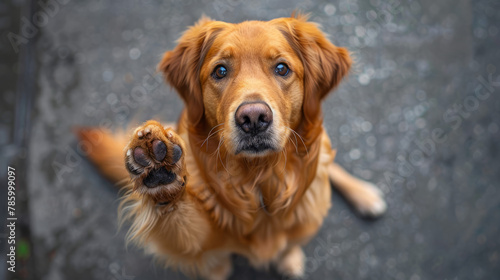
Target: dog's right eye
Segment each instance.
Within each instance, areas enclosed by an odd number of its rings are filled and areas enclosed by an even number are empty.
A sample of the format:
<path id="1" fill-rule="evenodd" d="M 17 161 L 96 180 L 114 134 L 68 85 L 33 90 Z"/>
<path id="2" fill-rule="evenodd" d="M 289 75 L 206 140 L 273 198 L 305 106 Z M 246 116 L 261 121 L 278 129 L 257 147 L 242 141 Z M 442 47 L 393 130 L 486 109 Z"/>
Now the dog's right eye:
<path id="1" fill-rule="evenodd" d="M 287 76 L 289 72 L 289 68 L 286 64 L 282 63 L 280 63 L 276 66 L 275 70 L 275 74 L 276 73 L 281 76 Z"/>
<path id="2" fill-rule="evenodd" d="M 227 74 L 227 68 L 222 65 L 218 65 L 214 70 L 213 74 L 212 75 L 214 78 L 218 80 L 224 78 Z"/>

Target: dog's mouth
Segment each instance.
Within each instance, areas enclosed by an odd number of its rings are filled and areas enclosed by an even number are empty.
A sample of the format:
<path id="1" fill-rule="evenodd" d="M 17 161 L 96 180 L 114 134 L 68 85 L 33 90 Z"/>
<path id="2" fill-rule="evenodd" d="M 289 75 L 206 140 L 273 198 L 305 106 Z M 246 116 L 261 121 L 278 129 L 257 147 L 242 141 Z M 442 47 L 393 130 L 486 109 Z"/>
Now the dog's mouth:
<path id="1" fill-rule="evenodd" d="M 249 156 L 263 156 L 273 151 L 278 150 L 278 146 L 276 143 L 276 136 L 274 132 L 276 124 L 273 120 L 274 118 L 272 109 L 265 101 L 252 101 L 248 102 L 244 102 L 239 105 L 234 114 L 234 128 L 237 132 L 237 135 L 234 139 L 235 146 L 234 155 L 243 154 Z"/>
<path id="2" fill-rule="evenodd" d="M 241 154 L 252 155 L 256 156 L 268 154 L 270 152 L 277 151 L 278 149 L 276 146 L 275 142 L 269 133 L 264 134 L 240 136 L 235 152 L 236 155 Z"/>

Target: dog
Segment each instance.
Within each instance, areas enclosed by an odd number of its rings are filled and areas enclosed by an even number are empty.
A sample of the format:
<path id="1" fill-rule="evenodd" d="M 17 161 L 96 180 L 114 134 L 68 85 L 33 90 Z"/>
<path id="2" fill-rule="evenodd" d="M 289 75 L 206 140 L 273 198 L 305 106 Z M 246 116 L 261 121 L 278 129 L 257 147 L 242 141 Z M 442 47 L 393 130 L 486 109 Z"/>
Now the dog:
<path id="1" fill-rule="evenodd" d="M 274 265 L 278 272 L 289 277 L 304 276 L 304 254 L 301 248 L 318 232 L 331 205 L 331 182 L 361 214 L 375 217 L 384 213 L 386 206 L 381 192 L 372 184 L 353 177 L 333 161 L 335 156 L 322 123 L 321 102 L 348 74 L 352 61 L 348 51 L 331 43 L 317 25 L 301 14 L 294 14 L 289 18 L 280 18 L 269 21 L 250 21 L 234 24 L 216 21 L 203 17 L 183 34 L 175 48 L 165 53 L 158 68 L 184 101 L 185 107 L 176 126 L 167 125 L 151 120 L 136 128 L 130 137 L 119 137 L 95 128 L 82 129 L 77 133 L 82 141 L 96 142 L 95 135 L 99 134 L 99 140 L 88 155 L 106 177 L 115 182 L 131 177 L 131 182 L 126 188 L 120 208 L 120 218 L 131 223 L 127 239 L 136 244 L 165 264 L 179 268 L 188 274 L 195 274 L 206 279 L 227 279 L 232 272 L 231 255 L 238 254 L 247 258 L 252 265 L 258 268 Z"/>

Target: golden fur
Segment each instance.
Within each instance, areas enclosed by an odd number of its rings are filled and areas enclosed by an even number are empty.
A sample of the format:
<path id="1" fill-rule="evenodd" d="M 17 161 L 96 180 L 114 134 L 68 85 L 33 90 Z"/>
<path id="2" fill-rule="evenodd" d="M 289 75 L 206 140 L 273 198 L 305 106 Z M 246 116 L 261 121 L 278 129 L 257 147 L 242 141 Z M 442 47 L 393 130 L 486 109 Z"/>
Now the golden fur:
<path id="1" fill-rule="evenodd" d="M 121 207 L 121 217 L 131 222 L 129 239 L 166 263 L 180 268 L 185 272 L 198 274 L 207 279 L 226 279 L 231 273 L 230 254 L 236 253 L 247 257 L 254 266 L 259 267 L 274 263 L 281 273 L 291 276 L 301 276 L 304 271 L 304 257 L 300 246 L 308 242 L 318 231 L 331 205 L 330 179 L 334 182 L 359 211 L 365 214 L 378 215 L 384 212 L 386 206 L 375 186 L 353 177 L 333 162 L 335 155 L 321 121 L 321 102 L 349 71 L 351 60 L 347 50 L 336 46 L 327 40 L 316 24 L 307 21 L 306 16 L 299 15 L 289 18 L 280 18 L 267 22 L 253 21 L 231 24 L 203 18 L 183 35 L 175 49 L 166 53 L 159 65 L 167 80 L 177 91 L 186 105 L 176 128 L 166 128 L 156 121 L 149 121 L 135 130 L 128 144 L 122 139 L 114 139 L 105 131 L 89 156 L 106 176 L 115 182 L 126 176 L 126 168 L 114 172 L 109 167 L 131 160 L 131 151 L 139 146 L 151 154 L 151 141 L 158 139 L 166 143 L 169 152 L 175 143 L 183 149 L 180 161 L 171 165 L 173 154 L 168 152 L 164 161 L 151 160 L 153 168 L 161 166 L 176 174 L 175 180 L 170 185 L 147 189 L 141 182 L 151 169 L 140 167 L 141 175 L 132 176 L 133 183 L 127 186 Z M 239 104 L 251 100 L 265 101 L 273 111 L 273 142 L 280 149 L 256 155 L 236 152 L 237 130 L 232 119 Z M 224 62 L 230 69 L 227 79 L 215 82 L 211 75 L 214 67 Z M 273 67 L 284 60 L 292 72 L 286 78 L 274 76 Z M 99 133 L 99 129 L 85 129 L 78 132 L 83 141 L 91 141 L 91 135 Z M 124 161 L 123 146 L 127 154 Z"/>

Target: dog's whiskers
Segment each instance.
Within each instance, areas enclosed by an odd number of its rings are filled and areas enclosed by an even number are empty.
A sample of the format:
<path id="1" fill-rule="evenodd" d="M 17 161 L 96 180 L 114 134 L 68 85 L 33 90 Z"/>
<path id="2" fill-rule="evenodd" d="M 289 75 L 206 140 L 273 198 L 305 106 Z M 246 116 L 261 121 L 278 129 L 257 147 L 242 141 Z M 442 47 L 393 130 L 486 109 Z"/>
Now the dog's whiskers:
<path id="1" fill-rule="evenodd" d="M 221 163 L 221 164 L 229 175 L 230 175 L 230 173 L 224 164 L 222 160 L 222 158 L 220 154 L 220 149 L 222 145 L 224 142 L 224 136 L 222 133 L 221 138 L 219 141 L 219 144 L 216 151 L 217 151 L 217 156 Z"/>
<path id="2" fill-rule="evenodd" d="M 284 154 L 285 161 L 282 173 L 285 174 L 286 170 L 287 159 L 286 152 L 286 147 L 282 150 L 283 156 Z"/>
<path id="3" fill-rule="evenodd" d="M 295 136 L 296 143 L 295 141 L 294 143 L 289 135 L 288 139 L 295 147 L 297 155 L 299 155 L 298 149 L 297 142 L 298 141 L 295 135 L 293 134 L 291 134 Z"/>
<path id="4" fill-rule="evenodd" d="M 301 141 L 303 145 L 306 150 L 307 155 L 309 155 L 307 147 L 305 144 L 305 143 L 302 137 L 294 130 L 289 127 L 286 126 L 286 128 L 290 130 L 295 136 L 296 134 L 295 138 L 296 137 L 298 136 Z"/>
<path id="5" fill-rule="evenodd" d="M 207 137 L 201 145 L 200 148 L 206 143 L 207 143 L 207 150 L 208 150 L 208 145 L 207 141 L 208 143 L 209 138 L 215 135 L 219 132 L 223 130 L 223 128 L 219 129 L 212 133 L 213 130 L 218 127 L 222 125 L 224 125 L 224 123 L 221 123 L 217 125 L 212 128 L 209 132 Z"/>

